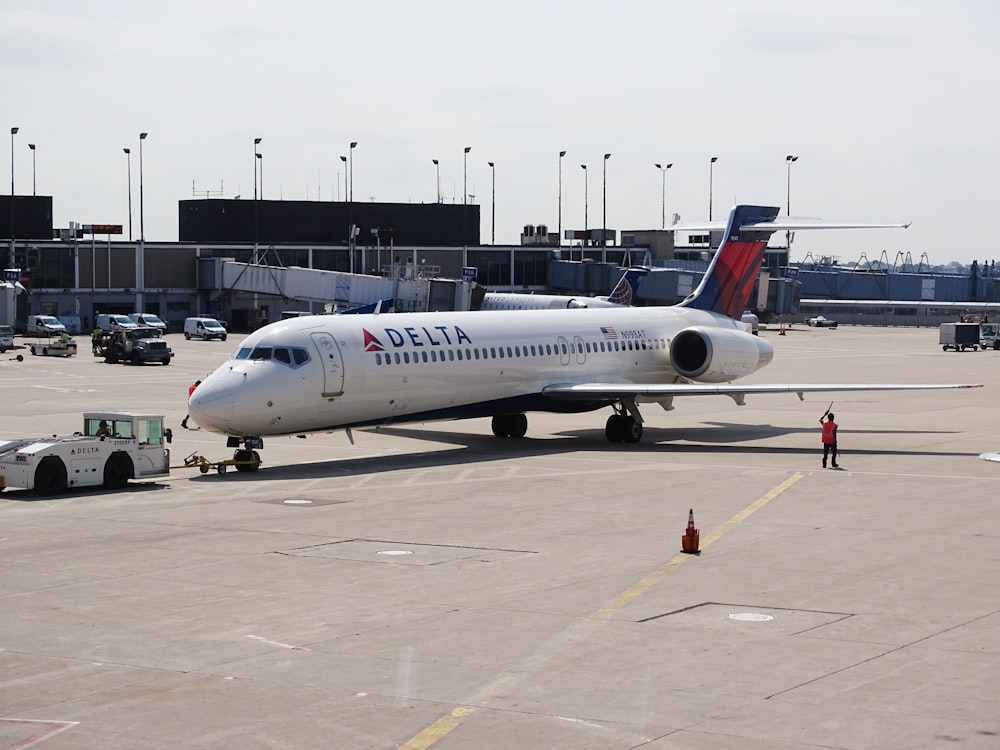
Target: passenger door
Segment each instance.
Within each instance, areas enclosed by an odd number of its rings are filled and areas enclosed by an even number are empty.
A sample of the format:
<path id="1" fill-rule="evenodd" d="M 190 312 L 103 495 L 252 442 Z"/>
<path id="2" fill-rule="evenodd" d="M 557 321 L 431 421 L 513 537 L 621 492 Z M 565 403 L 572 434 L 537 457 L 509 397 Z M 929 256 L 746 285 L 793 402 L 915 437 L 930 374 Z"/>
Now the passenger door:
<path id="1" fill-rule="evenodd" d="M 321 395 L 325 398 L 335 397 L 343 394 L 344 378 L 344 363 L 338 344 L 332 335 L 326 332 L 319 331 L 310 333 L 310 337 L 313 342 L 323 366 L 324 378 L 324 387 Z"/>

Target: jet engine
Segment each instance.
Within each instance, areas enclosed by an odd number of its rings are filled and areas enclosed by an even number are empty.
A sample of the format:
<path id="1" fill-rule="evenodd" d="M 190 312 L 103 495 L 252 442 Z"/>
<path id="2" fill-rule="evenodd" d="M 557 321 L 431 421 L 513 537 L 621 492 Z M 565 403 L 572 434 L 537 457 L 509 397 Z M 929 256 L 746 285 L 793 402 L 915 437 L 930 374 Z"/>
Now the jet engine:
<path id="1" fill-rule="evenodd" d="M 751 374 L 769 363 L 773 357 L 773 348 L 767 340 L 739 330 L 694 326 L 680 331 L 670 343 L 670 361 L 676 372 L 686 378 L 703 383 L 722 383 Z"/>

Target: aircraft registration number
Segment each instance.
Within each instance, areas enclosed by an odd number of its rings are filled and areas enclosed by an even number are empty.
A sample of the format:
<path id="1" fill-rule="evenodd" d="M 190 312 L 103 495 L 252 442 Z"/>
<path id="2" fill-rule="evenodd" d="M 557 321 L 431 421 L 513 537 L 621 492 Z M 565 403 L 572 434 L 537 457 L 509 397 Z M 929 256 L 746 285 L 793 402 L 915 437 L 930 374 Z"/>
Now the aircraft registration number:
<path id="1" fill-rule="evenodd" d="M 642 329 L 626 329 L 620 331 L 621 338 L 625 339 L 642 340 L 648 338 L 644 330 Z"/>

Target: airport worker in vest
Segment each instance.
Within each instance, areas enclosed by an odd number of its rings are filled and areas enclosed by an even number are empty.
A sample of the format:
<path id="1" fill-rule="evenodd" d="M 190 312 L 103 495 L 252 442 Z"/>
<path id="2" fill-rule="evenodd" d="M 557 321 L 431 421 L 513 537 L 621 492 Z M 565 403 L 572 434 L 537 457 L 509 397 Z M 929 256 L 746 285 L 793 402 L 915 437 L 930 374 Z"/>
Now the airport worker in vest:
<path id="1" fill-rule="evenodd" d="M 828 455 L 832 460 L 832 468 L 839 468 L 837 461 L 837 432 L 838 426 L 834 419 L 834 414 L 829 411 L 819 419 L 822 426 L 822 436 L 823 452 L 822 467 L 827 468 Z"/>

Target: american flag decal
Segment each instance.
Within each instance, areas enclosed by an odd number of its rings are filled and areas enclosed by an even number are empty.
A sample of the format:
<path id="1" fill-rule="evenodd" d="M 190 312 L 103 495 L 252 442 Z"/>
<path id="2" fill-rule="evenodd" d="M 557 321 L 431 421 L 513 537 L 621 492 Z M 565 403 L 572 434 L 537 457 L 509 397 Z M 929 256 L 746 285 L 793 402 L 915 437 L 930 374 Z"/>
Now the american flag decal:
<path id="1" fill-rule="evenodd" d="M 380 351 L 384 351 L 384 347 L 377 338 L 365 329 L 362 329 L 364 336 L 364 351 L 371 352 Z"/>
<path id="2" fill-rule="evenodd" d="M 604 340 L 617 340 L 618 336 L 614 328 L 610 327 L 601 327 L 601 331 L 603 335 Z"/>

